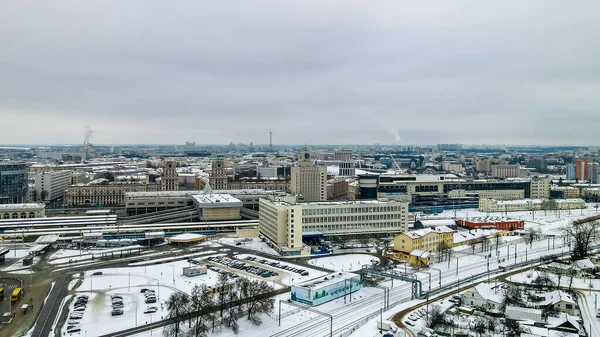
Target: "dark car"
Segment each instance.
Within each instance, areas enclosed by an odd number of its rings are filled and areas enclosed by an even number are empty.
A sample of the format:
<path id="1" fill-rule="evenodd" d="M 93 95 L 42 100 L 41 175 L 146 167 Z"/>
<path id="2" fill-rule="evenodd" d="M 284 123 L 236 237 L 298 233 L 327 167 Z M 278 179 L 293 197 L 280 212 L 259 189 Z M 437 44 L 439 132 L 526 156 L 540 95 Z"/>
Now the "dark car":
<path id="1" fill-rule="evenodd" d="M 103 272 L 99 271 L 97 272 L 95 272 L 91 275 L 96 276 L 103 275 Z"/>
<path id="2" fill-rule="evenodd" d="M 116 308 L 112 310 L 111 313 L 112 316 L 122 315 L 123 314 L 123 310 L 118 308 Z"/>

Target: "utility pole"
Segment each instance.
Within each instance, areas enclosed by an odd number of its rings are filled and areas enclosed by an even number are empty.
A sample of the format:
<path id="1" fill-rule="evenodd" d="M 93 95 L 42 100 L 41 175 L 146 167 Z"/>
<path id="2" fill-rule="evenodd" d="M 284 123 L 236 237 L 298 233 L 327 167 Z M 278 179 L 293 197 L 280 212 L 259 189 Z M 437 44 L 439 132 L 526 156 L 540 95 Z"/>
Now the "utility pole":
<path id="1" fill-rule="evenodd" d="M 456 275 L 458 275 L 459 271 L 459 260 L 457 256 L 457 264 L 456 271 Z"/>

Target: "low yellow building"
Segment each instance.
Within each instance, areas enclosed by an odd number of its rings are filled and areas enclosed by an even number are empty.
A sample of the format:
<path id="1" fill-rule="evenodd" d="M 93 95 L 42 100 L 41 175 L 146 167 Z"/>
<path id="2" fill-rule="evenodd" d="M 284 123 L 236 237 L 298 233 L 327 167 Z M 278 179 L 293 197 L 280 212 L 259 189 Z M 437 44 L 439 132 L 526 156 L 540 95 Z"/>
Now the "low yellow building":
<path id="1" fill-rule="evenodd" d="M 401 260 L 409 261 L 413 265 L 421 266 L 428 265 L 433 257 L 433 253 L 445 248 L 451 248 L 453 245 L 453 236 L 455 231 L 446 226 L 440 226 L 435 228 L 426 228 L 399 234 L 394 239 L 394 249 L 390 257 Z"/>

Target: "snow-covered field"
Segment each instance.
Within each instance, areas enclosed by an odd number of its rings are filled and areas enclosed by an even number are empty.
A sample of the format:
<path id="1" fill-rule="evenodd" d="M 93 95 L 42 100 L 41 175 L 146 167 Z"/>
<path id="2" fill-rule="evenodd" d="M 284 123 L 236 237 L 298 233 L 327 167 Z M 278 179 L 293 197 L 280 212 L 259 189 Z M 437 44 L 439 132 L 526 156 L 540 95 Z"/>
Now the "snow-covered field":
<path id="1" fill-rule="evenodd" d="M 345 255 L 340 255 L 326 256 L 318 258 L 311 259 L 307 262 L 311 265 L 333 270 L 338 271 L 357 271 L 361 269 L 363 265 L 372 265 L 374 260 L 377 264 L 379 262 L 379 258 L 371 255 L 363 254 L 347 254 Z"/>

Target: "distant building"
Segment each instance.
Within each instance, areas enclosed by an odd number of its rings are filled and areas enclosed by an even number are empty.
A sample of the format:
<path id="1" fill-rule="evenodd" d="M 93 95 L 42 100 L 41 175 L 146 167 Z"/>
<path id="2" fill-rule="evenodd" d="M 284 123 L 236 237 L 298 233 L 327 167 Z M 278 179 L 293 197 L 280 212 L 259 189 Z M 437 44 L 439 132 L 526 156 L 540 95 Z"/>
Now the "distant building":
<path id="1" fill-rule="evenodd" d="M 327 200 L 343 199 L 347 199 L 348 195 L 348 182 L 344 179 L 338 179 L 340 178 L 329 181 L 327 184 Z"/>
<path id="2" fill-rule="evenodd" d="M 520 166 L 517 164 L 513 165 L 492 165 L 491 169 L 491 173 L 493 177 L 502 178 L 512 178 L 519 177 L 520 175 Z"/>
<path id="3" fill-rule="evenodd" d="M 575 161 L 577 162 L 567 164 L 567 180 L 575 180 L 583 182 L 587 182 L 596 183 L 600 182 L 599 178 L 599 174 L 598 163 L 587 161 Z"/>
<path id="4" fill-rule="evenodd" d="M 41 203 L 26 203 L 24 204 L 0 204 L 0 219 L 14 219 L 37 218 L 45 218 L 45 204 Z"/>
<path id="5" fill-rule="evenodd" d="M 27 164 L 19 162 L 0 162 L 0 204 L 13 204 L 24 203 L 28 201 L 29 194 L 28 191 L 28 168 Z"/>
<path id="6" fill-rule="evenodd" d="M 49 201 L 62 198 L 66 195 L 66 192 L 71 182 L 71 171 L 46 171 L 35 176 L 35 190 L 37 195 L 37 199 L 44 201 Z"/>
<path id="7" fill-rule="evenodd" d="M 429 265 L 433 256 L 431 253 L 445 249 L 449 249 L 453 247 L 453 238 L 454 230 L 446 226 L 442 226 L 431 228 L 425 228 L 399 234 L 394 239 L 394 246 L 392 256 L 396 259 L 405 260 L 411 263 L 412 265 L 423 266 Z M 421 252 L 426 252 L 431 254 L 424 254 Z"/>
<path id="8" fill-rule="evenodd" d="M 125 204 L 125 193 L 130 192 L 144 192 L 157 191 L 161 189 L 161 185 L 154 183 L 110 183 L 105 180 L 100 181 L 95 181 L 85 184 L 72 185 L 68 187 L 67 192 L 68 203 L 70 207 L 77 206 L 90 206 L 94 205 L 115 206 L 121 206 Z"/>
<path id="9" fill-rule="evenodd" d="M 354 165 L 352 162 L 342 161 L 338 163 L 339 171 L 339 176 L 344 177 L 352 177 L 356 175 Z"/>
<path id="10" fill-rule="evenodd" d="M 225 164 L 223 160 L 219 159 L 213 161 L 211 167 L 210 184 L 212 188 L 219 190 L 223 190 L 227 189 L 228 178 L 225 172 Z"/>
<path id="11" fill-rule="evenodd" d="M 492 158 L 488 159 L 484 159 L 480 160 L 478 159 L 476 162 L 476 170 L 479 172 L 487 173 L 491 173 L 492 167 L 492 166 L 497 165 L 505 165 L 506 161 L 498 159 Z"/>
<path id="12" fill-rule="evenodd" d="M 493 229 L 509 231 L 515 230 L 519 230 L 524 229 L 524 220 L 514 220 L 505 218 L 495 217 L 490 218 L 482 218 L 460 219 L 456 220 L 458 225 L 471 229 Z"/>
<path id="13" fill-rule="evenodd" d="M 534 168 L 537 172 L 545 173 L 547 170 L 547 163 L 546 159 L 538 157 L 534 158 L 529 159 L 528 167 Z"/>
<path id="14" fill-rule="evenodd" d="M 161 178 L 161 189 L 164 191 L 175 191 L 179 189 L 179 180 L 178 175 L 176 170 L 177 164 L 173 161 L 169 160 L 164 162 L 163 171 Z"/>
<path id="15" fill-rule="evenodd" d="M 352 158 L 352 151 L 350 150 L 338 150 L 340 151 L 336 151 L 334 155 L 334 160 L 338 161 L 349 162 Z"/>
<path id="16" fill-rule="evenodd" d="M 327 200 L 327 166 L 316 166 L 314 165 L 309 152 L 305 151 L 300 154 L 299 165 L 292 167 L 291 174 L 291 184 L 290 189 L 292 194 L 298 194 L 302 195 L 305 201 L 323 201 Z"/>
<path id="17" fill-rule="evenodd" d="M 533 199 L 546 199 L 550 198 L 550 191 L 551 183 L 549 179 L 543 178 L 535 177 L 531 179 L 530 186 L 530 197 Z"/>
<path id="18" fill-rule="evenodd" d="M 442 170 L 448 172 L 457 172 L 461 173 L 465 171 L 465 170 L 462 164 L 461 163 L 451 162 L 442 162 Z"/>
<path id="19" fill-rule="evenodd" d="M 510 212 L 517 211 L 548 210 L 556 210 L 581 209 L 585 207 L 585 203 L 583 199 L 554 199 L 550 200 L 534 199 L 528 199 L 503 201 L 492 199 L 479 199 L 479 211 L 484 212 Z"/>
<path id="20" fill-rule="evenodd" d="M 437 144 L 437 149 L 440 151 L 455 151 L 460 150 L 464 147 L 460 144 Z"/>

